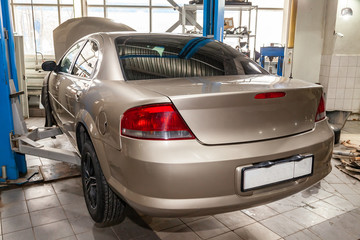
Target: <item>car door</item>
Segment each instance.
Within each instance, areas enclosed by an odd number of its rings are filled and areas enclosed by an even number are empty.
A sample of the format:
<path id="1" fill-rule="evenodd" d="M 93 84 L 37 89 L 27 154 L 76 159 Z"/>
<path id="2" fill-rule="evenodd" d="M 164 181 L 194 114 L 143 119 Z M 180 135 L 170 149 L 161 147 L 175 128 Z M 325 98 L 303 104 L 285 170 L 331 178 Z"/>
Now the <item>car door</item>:
<path id="1" fill-rule="evenodd" d="M 72 115 L 67 109 L 67 100 L 66 96 L 68 87 L 73 83 L 69 78 L 71 78 L 71 73 L 72 67 L 77 56 L 84 45 L 85 41 L 80 41 L 72 46 L 63 57 L 60 61 L 58 66 L 58 70 L 52 72 L 49 80 L 49 84 L 50 102 L 55 116 L 58 120 L 58 123 L 65 131 L 69 130 L 68 123 L 73 119 Z"/>
<path id="2" fill-rule="evenodd" d="M 72 68 L 71 75 L 67 77 L 69 83 L 64 91 L 65 91 L 65 98 L 66 104 L 64 104 L 69 115 L 71 119 L 68 119 L 67 123 L 69 127 L 69 134 L 75 139 L 76 135 L 75 130 L 75 119 L 81 107 L 81 99 L 87 91 L 90 86 L 99 58 L 99 51 L 98 44 L 93 40 L 88 40 L 78 55 L 74 64 Z"/>

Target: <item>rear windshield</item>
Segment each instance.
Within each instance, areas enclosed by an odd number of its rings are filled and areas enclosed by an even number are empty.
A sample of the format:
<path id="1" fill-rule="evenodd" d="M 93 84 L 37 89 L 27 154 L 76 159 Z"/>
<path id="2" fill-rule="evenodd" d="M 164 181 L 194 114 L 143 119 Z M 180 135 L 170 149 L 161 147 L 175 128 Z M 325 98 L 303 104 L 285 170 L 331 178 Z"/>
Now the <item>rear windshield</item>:
<path id="1" fill-rule="evenodd" d="M 194 77 L 208 76 L 231 75 L 266 74 L 268 73 L 256 63 L 247 57 L 231 47 L 218 41 L 203 37 L 195 37 L 176 35 L 134 35 L 132 36 L 123 36 L 116 38 L 115 42 L 117 51 L 124 74 L 126 80 L 137 80 L 167 78 Z"/>

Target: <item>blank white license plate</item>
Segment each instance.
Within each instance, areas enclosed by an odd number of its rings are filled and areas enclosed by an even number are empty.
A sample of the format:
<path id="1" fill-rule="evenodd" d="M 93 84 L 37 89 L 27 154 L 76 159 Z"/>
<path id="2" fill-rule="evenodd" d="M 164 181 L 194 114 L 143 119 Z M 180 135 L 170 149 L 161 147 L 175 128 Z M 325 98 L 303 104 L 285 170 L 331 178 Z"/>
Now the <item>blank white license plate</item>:
<path id="1" fill-rule="evenodd" d="M 313 155 L 309 155 L 305 156 L 295 156 L 291 158 L 277 161 L 275 162 L 266 162 L 255 165 L 250 167 L 246 167 L 242 169 L 242 191 L 247 191 L 260 188 L 266 186 L 273 184 L 282 182 L 307 176 L 312 175 L 313 169 Z"/>

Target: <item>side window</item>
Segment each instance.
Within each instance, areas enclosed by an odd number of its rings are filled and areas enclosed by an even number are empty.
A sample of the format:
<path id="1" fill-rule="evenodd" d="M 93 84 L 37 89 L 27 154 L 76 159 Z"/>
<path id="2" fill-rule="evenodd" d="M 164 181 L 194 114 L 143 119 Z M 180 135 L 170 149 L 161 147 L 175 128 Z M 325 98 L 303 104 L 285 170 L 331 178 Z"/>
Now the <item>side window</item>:
<path id="1" fill-rule="evenodd" d="M 81 48 L 83 44 L 83 42 L 79 42 L 72 47 L 70 49 L 66 54 L 61 61 L 60 66 L 60 67 L 59 71 L 62 72 L 66 73 L 70 73 L 70 69 L 71 65 L 74 60 L 75 57 Z"/>
<path id="2" fill-rule="evenodd" d="M 98 46 L 95 42 L 91 41 L 88 41 L 76 60 L 73 70 L 72 69 L 72 74 L 81 77 L 90 78 L 96 66 L 99 57 L 99 53 Z"/>

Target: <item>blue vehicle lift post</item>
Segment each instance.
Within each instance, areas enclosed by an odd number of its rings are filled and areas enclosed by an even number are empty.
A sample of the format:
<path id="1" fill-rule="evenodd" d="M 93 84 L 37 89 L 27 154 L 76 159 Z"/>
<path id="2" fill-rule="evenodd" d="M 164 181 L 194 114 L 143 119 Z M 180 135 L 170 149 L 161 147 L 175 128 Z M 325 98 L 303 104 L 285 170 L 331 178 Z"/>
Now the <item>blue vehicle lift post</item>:
<path id="1" fill-rule="evenodd" d="M 2 111 L 0 119 L 0 150 L 1 154 L 0 161 L 0 166 L 6 170 L 6 175 L 7 179 L 12 180 L 18 179 L 20 174 L 24 174 L 27 172 L 27 168 L 24 154 L 15 153 L 11 148 L 10 137 L 14 130 L 12 109 L 10 95 L 10 79 L 13 79 L 16 89 L 18 89 L 17 82 L 18 84 L 15 57 L 15 53 L 13 33 L 11 24 L 10 7 L 8 0 L 2 0 L 0 7 L 0 75 L 0 110 Z M 1 180 L 6 180 L 1 170 Z"/>
<path id="2" fill-rule="evenodd" d="M 223 41 L 224 23 L 224 18 L 225 0 L 204 0 L 203 2 L 204 6 L 203 31 L 203 36 L 207 37 L 209 36 L 213 36 L 215 40 L 222 41 Z"/>

